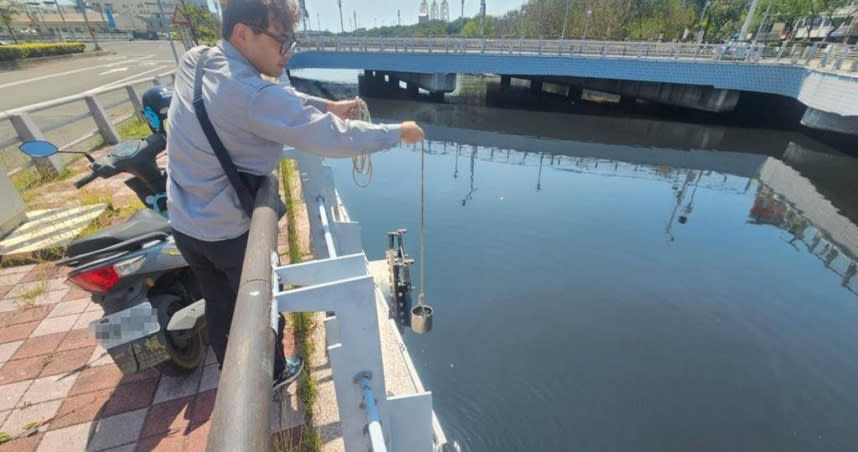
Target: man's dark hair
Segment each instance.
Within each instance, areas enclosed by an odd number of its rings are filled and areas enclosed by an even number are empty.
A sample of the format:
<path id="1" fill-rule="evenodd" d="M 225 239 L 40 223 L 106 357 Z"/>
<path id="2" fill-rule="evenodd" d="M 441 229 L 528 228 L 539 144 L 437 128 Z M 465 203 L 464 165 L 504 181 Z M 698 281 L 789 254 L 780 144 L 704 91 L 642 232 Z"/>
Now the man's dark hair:
<path id="1" fill-rule="evenodd" d="M 287 33 L 294 34 L 295 26 L 299 18 L 298 8 L 292 0 L 229 0 L 223 14 L 222 36 L 225 41 L 230 39 L 235 25 L 240 23 L 261 28 L 266 30 L 272 21 L 280 24 Z"/>

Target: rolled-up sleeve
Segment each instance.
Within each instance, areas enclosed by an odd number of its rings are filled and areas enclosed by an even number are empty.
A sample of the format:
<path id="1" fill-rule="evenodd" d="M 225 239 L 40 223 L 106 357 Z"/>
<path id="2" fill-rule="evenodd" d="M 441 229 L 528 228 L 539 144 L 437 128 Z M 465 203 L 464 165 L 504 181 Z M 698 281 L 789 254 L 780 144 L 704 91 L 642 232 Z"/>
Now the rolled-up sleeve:
<path id="1" fill-rule="evenodd" d="M 331 113 L 324 113 L 307 102 L 292 88 L 276 85 L 270 85 L 258 91 L 251 100 L 247 113 L 249 126 L 254 134 L 269 140 L 293 147 L 299 150 L 328 157 L 343 158 L 385 150 L 397 145 L 400 140 L 400 125 L 375 124 L 359 121 L 343 120 Z"/>

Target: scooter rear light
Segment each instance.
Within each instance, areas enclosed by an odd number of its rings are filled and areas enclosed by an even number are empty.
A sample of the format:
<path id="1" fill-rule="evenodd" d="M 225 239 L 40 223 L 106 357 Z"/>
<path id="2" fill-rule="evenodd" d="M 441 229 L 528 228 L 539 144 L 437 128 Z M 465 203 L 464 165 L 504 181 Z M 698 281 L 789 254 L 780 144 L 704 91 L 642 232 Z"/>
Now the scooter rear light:
<path id="1" fill-rule="evenodd" d="M 101 293 L 106 292 L 110 289 L 120 280 L 120 276 L 116 271 L 113 266 L 109 266 L 94 269 L 71 277 L 68 280 L 82 289 L 91 292 L 96 292 Z"/>

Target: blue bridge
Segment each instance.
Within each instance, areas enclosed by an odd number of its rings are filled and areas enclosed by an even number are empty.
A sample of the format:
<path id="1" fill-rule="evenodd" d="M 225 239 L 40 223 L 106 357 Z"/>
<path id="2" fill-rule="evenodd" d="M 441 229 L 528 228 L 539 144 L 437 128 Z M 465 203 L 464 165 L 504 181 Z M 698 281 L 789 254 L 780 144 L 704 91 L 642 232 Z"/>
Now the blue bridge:
<path id="1" fill-rule="evenodd" d="M 858 135 L 858 47 L 834 44 L 786 45 L 775 47 L 748 44 L 730 45 L 633 42 L 514 40 L 325 37 L 305 39 L 289 63 L 289 69 L 318 68 L 356 69 L 380 73 L 415 90 L 419 87 L 432 92 L 449 92 L 455 89 L 456 73 L 487 73 L 501 75 L 503 84 L 508 84 L 511 77 L 531 79 L 531 88 L 541 89 L 543 82 L 597 90 L 634 98 L 708 111 L 724 112 L 733 110 L 743 93 L 757 93 L 780 96 L 797 100 L 802 109 L 800 122 L 808 127 Z"/>

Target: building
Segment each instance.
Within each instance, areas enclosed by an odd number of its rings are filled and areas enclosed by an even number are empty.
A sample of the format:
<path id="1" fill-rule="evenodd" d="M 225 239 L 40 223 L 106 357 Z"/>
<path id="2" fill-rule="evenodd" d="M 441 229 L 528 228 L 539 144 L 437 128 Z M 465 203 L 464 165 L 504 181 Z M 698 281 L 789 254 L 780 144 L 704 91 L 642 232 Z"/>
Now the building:
<path id="1" fill-rule="evenodd" d="M 122 31 L 136 31 L 141 32 L 152 31 L 165 33 L 169 31 L 170 23 L 177 5 L 181 3 L 177 0 L 160 0 L 164 13 L 162 18 L 157 2 L 153 0 L 111 0 L 103 4 L 104 8 L 111 10 L 116 22 L 116 29 Z M 208 9 L 208 2 L 204 0 L 185 0 L 185 4 L 197 6 Z"/>
<path id="2" fill-rule="evenodd" d="M 421 1 L 418 18 L 418 23 L 427 23 L 430 21 L 439 21 L 437 20 L 448 22 L 449 20 L 449 4 L 447 0 L 444 0 L 439 4 L 437 0 L 433 0 L 430 6 L 426 0 Z"/>
<path id="3" fill-rule="evenodd" d="M 29 36 L 54 36 L 59 39 L 63 37 L 72 38 L 76 35 L 88 33 L 83 14 L 75 7 L 70 5 L 31 5 L 26 3 L 5 1 L 0 0 L 0 5 L 16 4 L 19 13 L 13 16 L 12 28 L 18 38 L 23 38 Z M 91 27 L 98 31 L 107 31 L 109 27 L 105 15 L 96 8 L 91 3 L 87 9 L 87 18 Z M 4 26 L 0 32 L 4 37 L 9 32 Z"/>
<path id="4" fill-rule="evenodd" d="M 427 0 L 422 0 L 419 11 L 418 19 L 418 23 L 423 24 L 428 23 L 429 19 L 429 8 Z"/>

